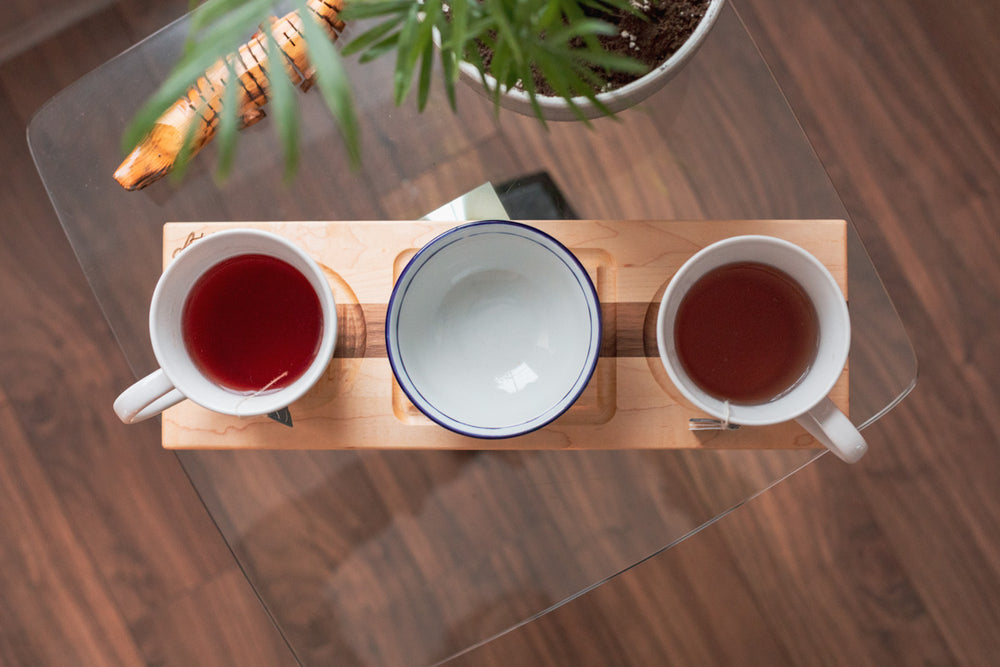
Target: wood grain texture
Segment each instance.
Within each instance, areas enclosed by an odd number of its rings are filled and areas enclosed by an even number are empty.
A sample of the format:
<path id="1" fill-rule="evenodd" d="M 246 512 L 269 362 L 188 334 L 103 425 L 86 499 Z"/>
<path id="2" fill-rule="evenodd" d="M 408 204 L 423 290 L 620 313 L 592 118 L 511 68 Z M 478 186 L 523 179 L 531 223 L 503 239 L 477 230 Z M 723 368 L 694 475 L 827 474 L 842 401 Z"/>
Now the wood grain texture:
<path id="1" fill-rule="evenodd" d="M 1000 592 L 1000 495 L 997 406 L 1000 402 L 995 324 L 1000 318 L 1000 270 L 995 212 L 1000 204 L 1000 132 L 994 110 L 1000 106 L 1000 78 L 993 64 L 1000 56 L 997 5 L 969 1 L 875 6 L 855 0 L 791 3 L 774 0 L 734 0 L 836 185 L 907 326 L 921 364 L 921 380 L 912 395 L 865 433 L 874 446 L 864 461 L 849 469 L 827 456 L 695 537 L 554 613 L 453 663 L 462 665 L 510 664 L 527 656 L 556 664 L 703 664 L 715 662 L 710 647 L 694 654 L 687 646 L 708 637 L 708 645 L 738 646 L 742 631 L 778 642 L 784 654 L 750 644 L 731 663 L 852 665 L 923 664 L 991 665 L 1000 647 L 997 596 Z M 677 601 L 704 609 L 705 624 L 685 636 L 665 638 L 646 628 L 642 614 L 615 616 L 614 610 L 642 603 L 648 591 L 666 608 Z M 669 581 L 702 557 L 715 577 L 735 572 L 729 587 L 699 594 Z M 629 637 L 608 663 L 557 639 L 561 633 L 586 645 L 593 636 Z M 738 605 L 745 594 L 757 602 L 751 610 Z"/>
<path id="2" fill-rule="evenodd" d="M 162 441 L 165 448 L 378 449 L 535 449 L 808 448 L 820 446 L 796 422 L 710 433 L 688 430 L 688 418 L 704 415 L 679 394 L 662 367 L 655 342 L 655 314 L 668 279 L 687 258 L 712 242 L 742 234 L 763 234 L 784 239 L 808 250 L 829 269 L 847 296 L 846 225 L 845 221 L 577 221 L 528 221 L 571 249 L 585 267 L 598 292 L 605 321 L 602 356 L 586 390 L 565 414 L 543 429 L 515 438 L 484 440 L 460 435 L 436 426 L 412 405 L 395 382 L 384 349 L 384 315 L 376 319 L 386 306 L 398 275 L 415 250 L 451 227 L 453 223 L 415 221 L 223 223 L 169 223 L 164 226 L 163 257 L 164 267 L 187 245 L 215 231 L 240 227 L 267 230 L 296 242 L 323 267 L 347 325 L 338 327 L 338 352 L 317 385 L 290 407 L 294 425 L 291 429 L 264 416 L 242 418 L 216 414 L 187 400 L 165 412 L 162 421 Z M 849 375 L 846 367 L 830 397 L 847 412 Z"/>
<path id="3" fill-rule="evenodd" d="M 921 380 L 914 395 L 875 429 L 886 443 L 852 481 L 871 511 L 871 522 L 894 553 L 913 590 L 913 622 L 936 624 L 944 645 L 939 649 L 963 664 L 978 664 L 1000 648 L 1000 608 L 994 603 L 1000 575 L 996 535 L 1000 535 L 1000 473 L 996 411 L 1000 395 L 995 327 L 1000 318 L 1000 268 L 995 211 L 1000 201 L 1000 133 L 994 111 L 1000 101 L 1000 81 L 993 69 L 984 65 L 1000 56 L 1000 45 L 994 32 L 1000 13 L 996 4 L 952 3 L 946 8 L 924 1 L 881 14 L 857 1 L 817 10 L 802 6 L 776 13 L 774 4 L 753 2 L 747 17 L 766 54 L 791 47 L 803 54 L 801 58 L 780 57 L 776 69 L 794 106 L 803 106 L 800 115 L 821 156 L 826 161 L 908 327 L 922 365 Z M 807 25 L 813 36 L 807 47 L 798 35 L 788 44 L 790 25 Z M 837 98 L 833 92 L 848 90 L 852 95 Z M 896 37 L 872 39 L 873 33 Z"/>
<path id="4" fill-rule="evenodd" d="M 8 0 L 0 6 L 0 63 L 27 51 L 66 28 L 110 6 L 114 0 L 73 0 L 58 4 L 33 2 L 32 0 Z"/>
<path id="5" fill-rule="evenodd" d="M 124 665 L 140 663 L 141 656 L 130 635 L 128 625 L 115 606 L 113 596 L 104 584 L 98 568 L 87 552 L 86 541 L 78 536 L 72 521 L 16 418 L 15 409 L 4 394 L 0 392 L 0 430 L 3 434 L 3 461 L 0 472 L 0 535 L 5 536 L 1 550 L 0 588 L 3 592 L 3 602 L 0 606 L 0 662 L 7 664 L 48 664 L 67 663 L 77 660 L 93 664 Z"/>
<path id="6" fill-rule="evenodd" d="M 555 612 L 469 655 L 456 664 L 646 665 L 651 664 L 879 665 L 916 663 L 993 665 L 999 652 L 1000 542 L 997 451 L 1000 360 L 993 333 L 1000 314 L 996 213 L 1000 206 L 1000 132 L 994 112 L 1000 105 L 998 5 L 971 0 L 871 4 L 858 0 L 733 0 L 758 42 L 845 202 L 908 327 L 921 361 L 921 385 L 904 403 L 866 432 L 873 449 L 862 463 L 848 467 L 828 456 L 697 535 Z M 275 651 L 244 640 L 247 592 L 214 555 L 220 546 L 216 528 L 196 512 L 199 503 L 183 474 L 159 450 L 157 430 L 115 427 L 107 406 L 132 373 L 103 354 L 116 343 L 107 332 L 37 180 L 22 137 L 29 115 L 54 92 L 162 23 L 164 7 L 185 10 L 186 0 L 158 3 L 122 0 L 113 10 L 76 25 L 23 60 L 0 68 L 0 133 L 4 157 L 0 212 L 4 254 L 0 260 L 0 386 L 7 397 L 0 421 L 0 468 L 18 473 L 0 489 L 5 505 L 33 499 L 34 520 L 6 517 L 0 539 L 0 662 L 16 665 L 98 663 L 173 664 L 274 664 Z M 383 210 L 406 219 L 463 191 L 427 190 L 430 178 L 384 194 Z M 652 194 L 632 186 L 630 163 L 615 152 L 626 209 L 645 217 Z M 712 200 L 681 191 L 670 203 L 676 216 L 720 215 Z M 571 194 L 587 216 L 612 217 L 624 210 L 581 187 Z M 354 664 L 348 638 L 329 643 L 344 652 L 317 653 L 317 664 Z M 203 560 L 219 565 L 213 577 L 172 579 Z M 717 95 L 739 99 L 745 80 L 736 75 Z M 256 192 L 233 204 L 235 220 L 253 208 Z M 702 169 L 698 150 L 674 149 Z M 404 488 L 419 504 L 419 479 Z M 503 143 L 521 130 L 505 123 Z M 805 215 L 789 191 L 791 214 Z M 242 601 L 222 610 L 230 593 Z M 291 531 L 281 514 L 270 520 Z M 371 212 L 352 199 L 358 216 Z M 517 174 L 516 155 L 504 169 Z M 453 155 L 471 150 L 467 141 Z"/>
<path id="7" fill-rule="evenodd" d="M 254 664 L 276 664 L 271 658 L 290 653 L 249 587 L 174 456 L 160 448 L 156 427 L 125 430 L 108 417 L 108 406 L 131 374 L 119 356 L 105 353 L 115 345 L 32 165 L 24 133 L 32 113 L 49 97 L 132 42 L 124 21 L 113 9 L 89 17 L 43 45 L 0 66 L 0 151 L 4 156 L 0 189 L 0 320 L 0 463 L 4 529 L 0 533 L 0 663 L 15 665 L 191 663 L 169 659 L 170 650 L 154 655 L 146 646 L 191 641 L 192 633 L 172 633 L 167 623 L 169 605 L 226 577 L 244 584 L 229 587 L 214 616 L 200 621 L 213 641 L 239 637 L 238 625 L 253 629 L 260 639 L 255 645 L 235 638 L 229 658 Z M 190 642 L 189 651 L 203 650 L 206 643 Z"/>

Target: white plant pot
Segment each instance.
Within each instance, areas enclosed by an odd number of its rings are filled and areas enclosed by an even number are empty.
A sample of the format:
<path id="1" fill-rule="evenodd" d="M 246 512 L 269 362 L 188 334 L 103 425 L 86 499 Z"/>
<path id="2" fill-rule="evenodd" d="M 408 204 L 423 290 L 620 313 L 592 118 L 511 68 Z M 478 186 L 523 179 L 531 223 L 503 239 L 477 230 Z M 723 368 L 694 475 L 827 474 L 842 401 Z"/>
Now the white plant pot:
<path id="1" fill-rule="evenodd" d="M 597 99 L 613 113 L 632 107 L 659 90 L 681 70 L 702 44 L 716 21 L 726 0 L 712 0 L 702 20 L 684 44 L 667 60 L 637 80 L 619 88 L 597 95 Z M 545 120 L 560 121 L 569 121 L 580 119 L 565 100 L 558 97 L 538 95 L 537 100 Z M 533 117 L 537 114 L 526 91 L 516 89 L 504 89 L 499 104 L 506 109 Z M 498 82 L 491 76 L 487 74 L 485 90 L 479 71 L 472 65 L 464 61 L 459 64 L 460 77 L 481 94 L 491 99 Z M 605 114 L 585 97 L 577 97 L 572 99 L 588 120 Z"/>

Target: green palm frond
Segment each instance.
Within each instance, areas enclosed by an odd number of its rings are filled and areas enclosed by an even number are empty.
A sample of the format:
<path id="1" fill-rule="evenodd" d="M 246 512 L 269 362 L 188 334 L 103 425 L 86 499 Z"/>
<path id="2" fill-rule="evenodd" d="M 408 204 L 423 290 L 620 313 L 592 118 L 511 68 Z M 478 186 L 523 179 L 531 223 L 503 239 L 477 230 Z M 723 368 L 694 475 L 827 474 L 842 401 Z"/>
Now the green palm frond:
<path id="1" fill-rule="evenodd" d="M 459 61 L 466 61 L 478 69 L 485 83 L 488 74 L 500 84 L 493 97 L 498 109 L 502 89 L 521 86 L 529 96 L 543 123 L 535 76 L 539 74 L 556 94 L 571 102 L 574 97 L 586 97 L 608 114 L 595 98 L 603 83 L 601 71 L 645 72 L 645 66 L 629 58 L 612 54 L 602 49 L 598 37 L 612 33 L 615 27 L 594 17 L 595 13 L 610 10 L 637 13 L 628 0 L 349 0 L 340 17 L 347 22 L 365 22 L 366 28 L 340 49 L 330 42 L 321 28 L 312 21 L 303 21 L 303 31 L 320 94 L 341 132 L 350 161 L 355 166 L 361 162 L 360 131 L 344 57 L 357 56 L 361 64 L 393 53 L 395 59 L 392 86 L 394 103 L 401 105 L 416 88 L 417 109 L 424 110 L 438 72 L 450 105 L 455 109 Z M 158 117 L 211 65 L 235 51 L 269 15 L 277 13 L 278 0 L 206 0 L 193 11 L 183 52 L 166 79 L 136 114 L 124 135 L 123 145 L 130 149 L 150 130 Z M 271 59 L 271 116 L 284 153 L 286 177 L 294 173 L 298 160 L 299 138 L 298 97 L 279 59 Z M 222 180 L 231 170 L 239 128 L 233 86 L 227 85 L 218 129 L 220 148 L 217 176 Z M 292 0 L 301 16 L 309 16 L 305 0 Z M 269 52 L 278 53 L 273 39 L 267 30 Z M 480 50 L 486 48 L 491 54 L 487 60 L 481 57 Z M 229 62 L 230 80 L 235 75 Z"/>

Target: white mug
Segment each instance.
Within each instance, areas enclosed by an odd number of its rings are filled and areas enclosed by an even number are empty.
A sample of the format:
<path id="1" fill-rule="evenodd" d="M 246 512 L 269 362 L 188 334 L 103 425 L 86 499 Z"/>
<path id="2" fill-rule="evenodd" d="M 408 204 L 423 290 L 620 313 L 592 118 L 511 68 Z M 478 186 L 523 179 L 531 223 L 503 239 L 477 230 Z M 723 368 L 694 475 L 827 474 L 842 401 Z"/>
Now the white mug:
<path id="1" fill-rule="evenodd" d="M 337 319 L 335 301 L 323 271 L 313 259 L 294 243 L 272 233 L 247 229 L 233 229 L 212 233 L 184 248 L 168 266 L 159 279 L 152 298 L 149 319 L 152 347 L 160 368 L 129 387 L 114 401 L 114 410 L 124 423 L 134 423 L 151 417 L 186 398 L 212 411 L 237 416 L 263 415 L 285 408 L 309 390 L 322 375 L 331 360 L 337 336 Z M 206 376 L 192 358 L 185 344 L 182 329 L 182 315 L 189 292 L 206 271 L 231 257 L 250 254 L 271 256 L 290 264 L 306 278 L 318 296 L 322 314 L 322 333 L 315 357 L 299 377 L 281 388 L 252 393 L 236 391 L 221 385 Z"/>
<path id="2" fill-rule="evenodd" d="M 850 324 L 847 304 L 837 283 L 825 266 L 801 247 L 778 238 L 756 235 L 729 238 L 707 246 L 686 261 L 673 277 L 662 298 L 657 320 L 657 338 L 660 357 L 671 380 L 682 394 L 697 408 L 718 419 L 740 425 L 767 425 L 795 419 L 821 443 L 841 459 L 851 463 L 858 461 L 867 450 L 867 444 L 857 429 L 828 397 L 847 361 L 850 344 Z M 818 319 L 818 348 L 809 368 L 794 386 L 770 401 L 750 404 L 730 402 L 705 392 L 688 375 L 679 359 L 674 340 L 674 324 L 681 301 L 695 283 L 709 272 L 720 267 L 739 262 L 756 262 L 774 267 L 794 279 L 812 302 Z"/>

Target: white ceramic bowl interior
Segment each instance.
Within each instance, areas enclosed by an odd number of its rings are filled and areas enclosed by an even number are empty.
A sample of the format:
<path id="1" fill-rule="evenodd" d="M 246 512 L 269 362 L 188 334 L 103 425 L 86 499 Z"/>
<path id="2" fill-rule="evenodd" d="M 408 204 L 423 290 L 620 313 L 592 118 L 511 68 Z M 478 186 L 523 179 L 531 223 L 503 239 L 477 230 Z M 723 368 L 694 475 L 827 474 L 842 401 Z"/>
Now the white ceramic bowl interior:
<path id="1" fill-rule="evenodd" d="M 403 391 L 420 410 L 438 424 L 462 434 L 486 439 L 521 435 L 546 425 L 568 409 L 582 392 L 596 367 L 601 341 L 600 304 L 592 282 L 576 257 L 556 240 L 534 228 L 509 221 L 483 221 L 461 225 L 432 240 L 413 257 L 398 278 L 387 310 L 386 339 L 390 365 Z"/>
<path id="2" fill-rule="evenodd" d="M 721 13 L 725 0 L 712 0 L 702 20 L 688 39 L 672 56 L 639 79 L 618 89 L 599 94 L 597 98 L 614 114 L 638 104 L 660 89 L 678 73 L 702 45 Z M 578 121 L 578 117 L 563 98 L 548 96 L 537 96 L 544 119 L 555 121 Z M 536 116 L 536 112 L 527 93 L 519 89 L 506 89 L 500 97 L 500 106 L 527 116 Z M 473 89 L 490 98 L 497 84 L 492 76 L 487 75 L 487 86 L 484 90 L 479 71 L 472 64 L 462 61 L 459 65 L 460 75 Z M 587 119 L 602 117 L 604 113 L 584 97 L 574 97 L 573 101 Z"/>

